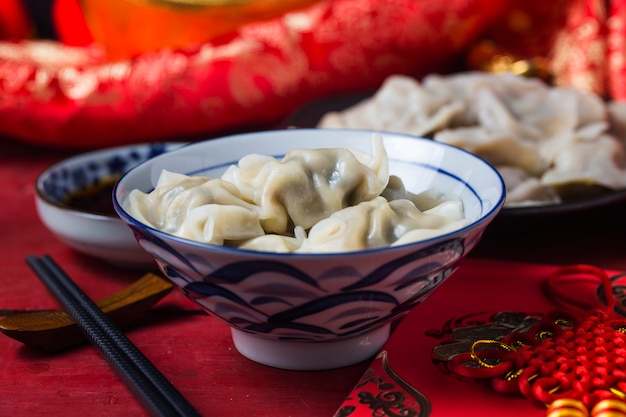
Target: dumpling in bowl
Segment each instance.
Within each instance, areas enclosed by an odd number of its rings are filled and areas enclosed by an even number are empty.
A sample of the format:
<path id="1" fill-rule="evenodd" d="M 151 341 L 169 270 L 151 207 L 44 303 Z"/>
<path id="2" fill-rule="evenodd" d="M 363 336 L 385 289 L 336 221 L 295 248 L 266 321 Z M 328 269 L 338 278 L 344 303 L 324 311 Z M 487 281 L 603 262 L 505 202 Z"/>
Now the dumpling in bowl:
<path id="1" fill-rule="evenodd" d="M 302 246 L 307 236 L 305 230 L 300 227 L 295 227 L 293 236 L 288 235 L 268 234 L 251 239 L 240 244 L 238 247 L 242 249 L 260 251 L 282 253 L 297 252 Z"/>
<path id="2" fill-rule="evenodd" d="M 222 245 L 226 242 L 247 240 L 264 234 L 259 218 L 258 208 L 244 200 L 236 187 L 226 181 L 199 176 L 192 177 L 164 170 L 161 174 L 154 190 L 148 194 L 134 189 L 124 201 L 124 209 L 140 221 L 152 227 L 177 236 L 203 242 Z"/>
<path id="3" fill-rule="evenodd" d="M 399 200 L 387 201 L 383 196 L 346 208 L 335 213 L 313 226 L 297 252 L 308 253 L 341 252 L 362 250 L 404 244 L 440 235 L 459 228 L 469 222 L 464 216 L 461 203 L 452 201 L 444 202 L 428 211 L 422 212 L 409 200 Z"/>
<path id="4" fill-rule="evenodd" d="M 289 152 L 280 160 L 265 156 L 253 154 L 244 156 L 237 165 L 230 166 L 222 176 L 223 180 L 233 183 L 242 193 L 244 198 L 258 206 L 262 225 L 267 233 L 285 234 L 297 226 L 307 230 L 319 221 L 344 208 L 376 197 L 383 191 L 388 182 L 389 174 L 387 155 L 380 135 L 374 134 L 372 138 L 372 153 L 368 154 L 355 150 L 340 148 L 318 149 L 297 149 Z"/>
<path id="5" fill-rule="evenodd" d="M 438 190 L 433 188 L 429 188 L 416 194 L 407 190 L 404 183 L 401 178 L 396 175 L 390 175 L 388 183 L 386 187 L 380 195 L 388 201 L 398 200 L 402 199 L 411 201 L 419 210 L 424 211 L 431 209 L 448 200 L 453 200 L 452 198 L 448 198 Z"/>
<path id="6" fill-rule="evenodd" d="M 389 174 L 387 154 L 380 134 L 372 134 L 371 153 L 343 148 L 296 149 L 289 152 L 280 160 L 267 156 L 251 154 L 240 159 L 239 164 L 230 166 L 220 178 L 187 175 L 163 171 L 154 190 L 147 194 L 135 188 L 123 202 L 124 208 L 141 222 L 167 233 L 201 242 L 260 251 L 300 253 L 344 252 L 392 246 L 429 238 L 463 227 L 467 223 L 462 202 L 451 197 L 447 198 L 432 188 L 416 194 L 408 191 L 399 177 Z"/>

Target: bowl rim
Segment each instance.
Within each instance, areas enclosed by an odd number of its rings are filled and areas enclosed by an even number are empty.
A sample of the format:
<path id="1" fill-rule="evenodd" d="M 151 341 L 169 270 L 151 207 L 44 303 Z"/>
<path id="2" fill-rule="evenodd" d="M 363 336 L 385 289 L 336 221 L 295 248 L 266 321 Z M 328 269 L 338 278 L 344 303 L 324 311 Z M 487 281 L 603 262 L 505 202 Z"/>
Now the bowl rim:
<path id="1" fill-rule="evenodd" d="M 103 221 L 116 221 L 121 220 L 116 213 L 109 214 L 99 213 L 70 206 L 54 199 L 45 190 L 44 181 L 48 179 L 53 172 L 60 169 L 67 164 L 78 163 L 82 160 L 86 164 L 92 161 L 101 160 L 103 156 L 117 152 L 127 151 L 160 145 L 170 148 L 167 152 L 171 151 L 189 144 L 189 142 L 179 142 L 171 141 L 163 142 L 155 141 L 145 142 L 107 147 L 76 154 L 58 161 L 44 168 L 37 176 L 34 182 L 35 196 L 36 198 L 47 205 L 71 214 Z"/>
<path id="2" fill-rule="evenodd" d="M 478 161 L 494 175 L 501 191 L 497 202 L 483 215 L 469 224 L 458 229 L 433 237 L 400 245 L 365 249 L 356 251 L 311 253 L 277 252 L 245 249 L 201 242 L 173 235 L 144 224 L 126 212 L 118 198 L 119 189 L 125 178 L 145 164 L 152 163 L 179 150 L 204 146 L 208 143 L 218 141 L 222 142 L 236 138 L 273 134 L 281 135 L 292 134 L 296 131 L 301 132 L 318 132 L 322 129 L 312 128 L 294 128 L 286 129 L 268 130 L 235 134 L 193 142 L 177 150 L 160 155 L 138 164 L 122 175 L 115 185 L 113 191 L 113 206 L 119 217 L 128 224 L 141 229 L 146 229 L 156 236 L 182 244 L 201 249 L 208 249 L 219 253 L 278 257 L 286 257 L 294 259 L 303 259 L 370 255 L 374 253 L 396 251 L 403 248 L 427 246 L 437 241 L 443 242 L 451 240 L 470 229 L 474 229 L 492 220 L 503 207 L 506 195 L 506 190 L 503 178 L 496 169 L 482 158 L 464 149 L 447 144 L 435 142 L 430 139 L 407 134 L 392 132 L 361 129 L 323 129 L 323 132 L 343 135 L 359 133 L 366 134 L 378 133 L 389 136 L 432 143 L 436 146 L 450 149 L 454 152 L 458 152 Z"/>

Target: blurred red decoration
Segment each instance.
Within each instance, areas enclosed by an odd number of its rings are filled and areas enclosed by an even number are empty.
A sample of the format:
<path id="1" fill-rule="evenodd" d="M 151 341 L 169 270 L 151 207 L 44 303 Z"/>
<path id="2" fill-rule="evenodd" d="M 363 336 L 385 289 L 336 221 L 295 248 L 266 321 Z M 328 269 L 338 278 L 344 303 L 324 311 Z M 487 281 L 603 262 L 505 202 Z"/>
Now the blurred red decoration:
<path id="1" fill-rule="evenodd" d="M 90 148 L 153 140 L 194 140 L 234 131 L 270 128 L 304 103 L 315 99 L 347 93 L 376 90 L 390 74 L 407 74 L 419 78 L 431 72 L 444 73 L 467 69 L 516 72 L 541 77 L 555 84 L 584 89 L 614 100 L 626 100 L 626 0 L 557 0 L 549 1 L 497 0 L 451 0 L 445 3 L 422 0 L 324 0 L 304 8 L 292 10 L 272 19 L 250 23 L 198 45 L 162 49 L 116 60 L 107 59 L 105 47 L 94 40 L 77 0 L 55 0 L 52 11 L 59 42 L 30 39 L 32 29 L 18 0 L 9 0 L 0 7 L 0 71 L 0 136 L 28 142 L 67 148 Z"/>
<path id="2" fill-rule="evenodd" d="M 35 41 L 0 44 L 0 135 L 30 142 L 72 148 L 88 148 L 151 140 L 195 139 L 226 130 L 270 127 L 306 101 L 337 94 L 377 88 L 387 76 L 399 72 L 418 77 L 430 72 L 447 70 L 456 56 L 490 23 L 502 13 L 506 0 L 453 0 L 446 2 L 403 0 L 386 1 L 366 0 L 327 0 L 274 19 L 245 25 L 238 30 L 213 41 L 189 48 L 162 50 L 108 63 L 99 44 L 81 48 Z"/>

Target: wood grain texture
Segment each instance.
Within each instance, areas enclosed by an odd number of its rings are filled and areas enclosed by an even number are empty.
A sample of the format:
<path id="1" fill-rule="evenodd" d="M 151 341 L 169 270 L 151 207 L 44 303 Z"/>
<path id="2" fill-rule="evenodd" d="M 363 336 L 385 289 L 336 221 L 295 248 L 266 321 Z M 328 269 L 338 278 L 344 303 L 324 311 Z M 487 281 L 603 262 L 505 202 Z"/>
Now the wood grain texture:
<path id="1" fill-rule="evenodd" d="M 25 344 L 45 351 L 54 352 L 66 349 L 86 341 L 81 330 L 76 325 L 66 312 L 58 310 L 44 311 L 11 315 L 0 320 L 0 332 Z M 97 306 L 116 324 L 123 329 L 144 315 L 146 311 L 173 289 L 173 284 L 153 273 L 148 273 L 134 283 L 120 291 L 96 302 Z"/>

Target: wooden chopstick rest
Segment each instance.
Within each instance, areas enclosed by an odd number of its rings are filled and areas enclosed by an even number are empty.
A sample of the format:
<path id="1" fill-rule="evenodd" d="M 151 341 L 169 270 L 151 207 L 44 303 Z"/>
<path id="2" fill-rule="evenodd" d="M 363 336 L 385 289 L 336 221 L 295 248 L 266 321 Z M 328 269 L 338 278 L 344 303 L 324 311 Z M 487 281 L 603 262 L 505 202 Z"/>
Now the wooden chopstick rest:
<path id="1" fill-rule="evenodd" d="M 6 335 L 25 344 L 44 351 L 53 352 L 60 351 L 84 342 L 86 339 L 80 329 L 68 315 L 62 310 L 51 310 L 49 311 L 27 312 L 6 317 L 0 320 L 0 331 Z M 148 273 L 126 288 L 95 303 L 118 327 L 125 327 L 140 317 L 156 303 L 173 289 L 173 284 L 155 274 Z"/>

